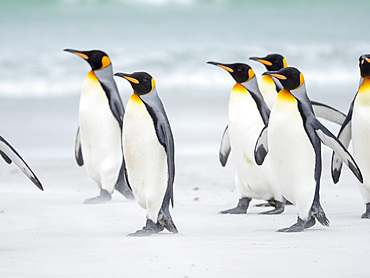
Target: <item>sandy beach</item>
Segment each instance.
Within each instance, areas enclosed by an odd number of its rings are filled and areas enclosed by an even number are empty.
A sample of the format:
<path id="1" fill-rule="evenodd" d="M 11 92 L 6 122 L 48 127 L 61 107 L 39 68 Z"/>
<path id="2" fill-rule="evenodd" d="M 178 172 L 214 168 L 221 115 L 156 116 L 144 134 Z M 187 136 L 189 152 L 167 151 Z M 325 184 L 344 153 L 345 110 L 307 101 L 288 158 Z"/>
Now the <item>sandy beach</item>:
<path id="1" fill-rule="evenodd" d="M 177 146 L 175 192 L 175 208 L 171 211 L 180 234 L 174 235 L 166 232 L 146 238 L 134 238 L 125 236 L 142 227 L 145 222 L 145 212 L 133 201 L 128 201 L 116 191 L 111 202 L 98 205 L 82 205 L 83 200 L 96 195 L 98 190 L 95 184 L 75 162 L 73 155 L 74 129 L 75 115 L 65 108 L 75 106 L 76 99 L 72 99 L 53 106 L 53 101 L 48 101 L 48 117 L 34 116 L 31 111 L 45 105 L 44 101 L 31 101 L 28 106 L 20 102 L 24 116 L 29 122 L 21 121 L 14 117 L 13 126 L 4 118 L 0 121 L 3 126 L 3 134 L 17 149 L 27 161 L 43 183 L 45 191 L 41 192 L 14 166 L 1 163 L 0 172 L 0 277 L 242 277 L 284 277 L 288 276 L 313 277 L 367 277 L 370 270 L 368 263 L 370 257 L 368 241 L 370 221 L 359 218 L 365 209 L 355 179 L 346 168 L 338 185 L 333 184 L 329 175 L 330 150 L 324 148 L 324 164 L 321 195 L 322 204 L 331 223 L 329 229 L 318 224 L 312 228 L 297 234 L 276 233 L 277 229 L 289 226 L 296 221 L 295 207 L 289 206 L 283 214 L 275 216 L 258 215 L 267 208 L 254 207 L 259 201 L 253 201 L 246 215 L 218 215 L 220 210 L 232 207 L 236 204 L 237 198 L 233 182 L 233 162 L 223 169 L 218 162 L 218 143 L 224 121 L 213 121 L 215 125 L 209 125 L 206 119 L 195 122 L 189 114 L 191 126 L 181 125 L 181 131 L 176 128 L 185 118 L 169 108 L 170 119 L 175 132 Z M 48 132 L 47 139 L 37 138 L 48 125 L 50 119 L 59 120 Z M 2 111 L 17 116 L 17 106 Z M 192 115 L 196 117 L 205 111 L 197 108 Z M 207 150 L 197 136 L 202 137 L 209 146 Z M 191 137 L 188 133 L 188 129 L 195 129 Z M 35 124 L 31 133 L 30 124 Z M 218 117 L 224 117 L 223 110 Z M 57 148 L 53 154 L 53 145 Z"/>

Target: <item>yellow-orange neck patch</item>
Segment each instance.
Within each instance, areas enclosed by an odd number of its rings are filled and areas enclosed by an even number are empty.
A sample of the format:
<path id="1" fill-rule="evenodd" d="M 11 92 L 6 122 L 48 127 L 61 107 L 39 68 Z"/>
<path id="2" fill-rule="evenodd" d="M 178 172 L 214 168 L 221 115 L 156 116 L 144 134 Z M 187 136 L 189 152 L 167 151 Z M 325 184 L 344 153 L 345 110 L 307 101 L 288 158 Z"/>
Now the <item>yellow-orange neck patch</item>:
<path id="1" fill-rule="evenodd" d="M 359 94 L 362 93 L 370 92 L 370 77 L 365 77 L 363 82 L 360 87 L 358 92 Z"/>
<path id="2" fill-rule="evenodd" d="M 262 78 L 263 82 L 267 83 L 271 85 L 274 85 L 275 84 L 271 76 L 267 75 L 264 75 Z"/>
<path id="3" fill-rule="evenodd" d="M 89 79 L 96 81 L 98 81 L 97 77 L 96 76 L 93 71 L 90 71 L 87 76 Z"/>
<path id="4" fill-rule="evenodd" d="M 138 95 L 134 94 L 132 94 L 130 98 L 130 101 L 133 101 L 138 103 L 142 103 L 142 101 Z"/>
<path id="5" fill-rule="evenodd" d="M 236 83 L 233 88 L 232 91 L 232 93 L 246 93 L 247 91 L 247 90 L 244 86 L 239 83 Z"/>
<path id="6" fill-rule="evenodd" d="M 289 101 L 296 102 L 296 100 L 294 96 L 289 92 L 291 91 L 285 90 L 281 90 L 278 94 L 278 98 L 285 101 Z"/>

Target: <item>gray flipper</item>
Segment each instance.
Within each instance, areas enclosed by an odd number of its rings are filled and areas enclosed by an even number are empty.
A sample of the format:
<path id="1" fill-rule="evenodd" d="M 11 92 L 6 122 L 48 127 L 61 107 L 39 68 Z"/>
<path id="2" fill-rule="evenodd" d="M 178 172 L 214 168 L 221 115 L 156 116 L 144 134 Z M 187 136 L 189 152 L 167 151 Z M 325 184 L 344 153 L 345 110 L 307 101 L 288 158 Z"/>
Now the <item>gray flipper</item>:
<path id="1" fill-rule="evenodd" d="M 163 105 L 157 93 L 155 88 L 148 94 L 139 96 L 142 100 L 145 105 L 148 112 L 152 118 L 153 122 L 159 142 L 163 145 L 167 154 L 168 179 L 167 188 L 162 205 L 161 210 L 165 215 L 169 215 L 169 203 L 171 202 L 173 208 L 173 186 L 175 173 L 174 154 L 174 141 L 170 125 Z"/>
<path id="2" fill-rule="evenodd" d="M 84 164 L 82 153 L 80 138 L 80 129 L 78 128 L 76 136 L 75 145 L 75 157 L 78 165 L 81 166 Z"/>
<path id="3" fill-rule="evenodd" d="M 350 108 L 346 118 L 342 126 L 338 135 L 338 140 L 343 144 L 345 148 L 348 148 L 350 142 L 352 138 L 352 128 L 351 124 L 352 116 L 353 112 L 354 100 L 353 100 L 350 106 Z M 339 180 L 341 172 L 343 162 L 339 155 L 334 151 L 332 157 L 331 168 L 332 178 L 334 183 L 337 183 Z"/>
<path id="4" fill-rule="evenodd" d="M 133 196 L 132 190 L 129 184 L 127 177 L 127 175 L 124 161 L 123 161 L 116 184 L 115 185 L 115 189 L 118 191 L 128 199 L 134 199 L 134 194 Z"/>
<path id="5" fill-rule="evenodd" d="M 355 161 L 351 155 L 340 141 L 326 128 L 318 121 L 316 120 L 314 124 L 314 128 L 316 135 L 321 139 L 322 143 L 329 147 L 340 157 L 353 173 L 361 183 L 363 182 L 363 178 L 360 170 Z"/>
<path id="6" fill-rule="evenodd" d="M 262 130 L 258 139 L 257 140 L 254 153 L 256 163 L 258 164 L 256 165 L 262 165 L 267 154 L 269 150 L 268 147 L 268 126 L 265 126 Z"/>
<path id="7" fill-rule="evenodd" d="M 110 108 L 114 116 L 117 120 L 121 129 L 122 129 L 124 112 L 124 107 L 120 96 L 118 90 L 117 86 L 114 80 L 113 75 L 112 65 L 109 65 L 109 66 L 103 69 L 99 70 L 95 70 L 94 73 L 102 86 L 103 90 L 104 90 L 109 101 Z"/>
<path id="8" fill-rule="evenodd" d="M 337 124 L 342 125 L 346 118 L 346 115 L 340 111 L 330 106 L 315 101 L 311 101 L 315 116 L 329 121 Z"/>
<path id="9" fill-rule="evenodd" d="M 220 162 L 223 167 L 226 165 L 229 155 L 231 151 L 231 146 L 229 134 L 229 130 L 228 126 L 226 126 L 221 141 L 219 153 L 219 158 Z"/>
<path id="10" fill-rule="evenodd" d="M 32 170 L 17 152 L 4 138 L 0 136 L 0 151 L 1 155 L 8 164 L 12 162 L 14 162 L 27 177 L 40 189 L 43 190 L 43 188 L 40 182 Z"/>

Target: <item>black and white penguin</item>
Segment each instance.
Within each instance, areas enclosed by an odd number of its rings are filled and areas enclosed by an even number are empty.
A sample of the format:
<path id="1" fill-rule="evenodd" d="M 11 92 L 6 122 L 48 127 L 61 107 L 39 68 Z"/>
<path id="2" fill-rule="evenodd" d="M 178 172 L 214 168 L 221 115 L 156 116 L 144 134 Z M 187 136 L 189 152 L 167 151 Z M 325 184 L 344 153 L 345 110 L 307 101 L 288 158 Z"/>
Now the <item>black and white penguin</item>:
<path id="1" fill-rule="evenodd" d="M 78 165 L 84 165 L 88 174 L 100 186 L 100 196 L 85 200 L 85 204 L 100 203 L 111 200 L 111 195 L 115 188 L 128 198 L 134 198 L 127 182 L 125 172 L 125 161 L 123 155 L 121 138 L 124 109 L 113 75 L 111 60 L 105 52 L 99 50 L 83 51 L 68 49 L 63 50 L 79 56 L 88 62 L 91 67 L 91 70 L 86 77 L 83 84 L 80 100 L 79 111 L 79 127 L 77 132 L 75 148 L 75 155 Z"/>
<path id="2" fill-rule="evenodd" d="M 359 59 L 360 77 L 360 81 L 359 88 L 350 106 L 347 117 L 340 130 L 338 138 L 346 147 L 348 147 L 352 138 L 353 155 L 357 162 L 362 172 L 364 180 L 362 184 L 358 184 L 366 207 L 366 210 L 361 217 L 370 219 L 370 156 L 370 144 L 369 140 L 370 132 L 370 54 L 365 55 L 361 55 Z M 335 151 L 332 158 L 332 176 L 335 183 L 339 181 L 342 165 L 342 161 Z"/>
<path id="3" fill-rule="evenodd" d="M 257 165 L 254 159 L 254 147 L 261 130 L 268 122 L 270 111 L 265 102 L 259 90 L 255 74 L 250 66 L 242 63 L 226 64 L 215 62 L 208 62 L 208 63 L 222 68 L 231 74 L 236 83 L 233 88 L 230 96 L 228 113 L 229 122 L 222 138 L 220 150 L 220 161 L 223 167 L 226 163 L 231 149 L 233 149 L 233 154 L 236 166 L 235 177 L 235 183 L 239 196 L 239 201 L 237 207 L 220 212 L 226 214 L 239 214 L 246 213 L 251 199 L 266 200 L 272 200 L 275 204 L 275 210 L 265 212 L 262 214 L 276 214 L 284 212 L 284 199 L 280 193 L 272 175 L 271 176 L 270 164 L 267 163 L 262 166 Z"/>
<path id="4" fill-rule="evenodd" d="M 270 154 L 270 164 L 280 188 L 281 193 L 284 197 L 295 205 L 298 213 L 297 223 L 287 228 L 278 231 L 283 232 L 299 232 L 311 227 L 315 224 L 315 217 L 323 226 L 328 226 L 329 222 L 320 203 L 320 183 L 322 167 L 321 158 L 321 142 L 336 151 L 362 183 L 362 175 L 355 161 L 346 149 L 334 135 L 317 120 L 313 112 L 312 106 L 306 92 L 304 77 L 297 68 L 287 67 L 275 72 L 269 72 L 263 73 L 279 79 L 283 87 L 278 96 L 272 108 L 268 124 L 262 131 L 256 145 L 255 157 L 258 164 L 262 164 L 266 155 Z"/>
<path id="5" fill-rule="evenodd" d="M 117 73 L 114 75 L 122 77 L 129 81 L 133 89 L 133 93 L 128 102 L 123 123 L 123 130 L 122 137 L 124 154 L 126 159 L 127 174 L 129 182 L 135 197 L 139 205 L 147 211 L 147 219 L 145 227 L 128 236 L 146 236 L 156 233 L 161 232 L 164 228 L 173 233 L 179 233 L 172 219 L 169 209 L 170 203 L 173 207 L 173 188 L 175 172 L 174 141 L 169 121 L 162 103 L 158 95 L 154 78 L 146 72 L 136 72 L 131 74 Z"/>
<path id="6" fill-rule="evenodd" d="M 10 165 L 13 161 L 25 175 L 41 190 L 43 190 L 43 187 L 41 183 L 37 177 L 32 170 L 18 153 L 4 138 L 0 136 L 0 154 L 3 159 Z"/>
<path id="7" fill-rule="evenodd" d="M 272 76 L 268 75 L 263 75 L 260 81 L 259 86 L 261 92 L 269 108 L 271 109 L 276 99 L 278 92 L 283 89 L 281 84 L 278 79 Z M 340 111 L 328 105 L 315 101 L 311 101 L 312 107 L 314 111 L 315 116 L 335 123 L 341 125 L 342 125 L 346 117 L 346 115 Z M 265 67 L 267 71 L 277 71 L 283 68 L 287 67 L 287 62 L 285 58 L 280 54 L 269 54 L 264 57 L 250 57 L 249 59 L 262 63 Z"/>

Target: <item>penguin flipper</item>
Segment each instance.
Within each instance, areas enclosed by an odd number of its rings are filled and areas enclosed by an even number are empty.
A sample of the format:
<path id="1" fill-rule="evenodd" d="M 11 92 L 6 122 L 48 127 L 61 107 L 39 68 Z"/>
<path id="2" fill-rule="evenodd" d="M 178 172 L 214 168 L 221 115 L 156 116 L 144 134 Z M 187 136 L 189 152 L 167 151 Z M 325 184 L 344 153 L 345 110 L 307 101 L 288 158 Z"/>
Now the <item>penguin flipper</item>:
<path id="1" fill-rule="evenodd" d="M 132 192 L 132 189 L 128 181 L 127 176 L 125 165 L 124 161 L 123 161 L 116 184 L 115 185 L 115 189 L 118 191 L 128 199 L 134 199 L 134 196 Z"/>
<path id="2" fill-rule="evenodd" d="M 43 190 L 42 184 L 40 182 L 37 177 L 31 169 L 23 159 L 18 153 L 4 138 L 0 136 L 0 151 L 1 155 L 8 164 L 12 162 L 14 162 L 27 177 L 41 190 Z"/>
<path id="3" fill-rule="evenodd" d="M 342 125 L 346 118 L 346 115 L 340 111 L 332 107 L 322 103 L 314 101 L 311 101 L 315 116 L 329 121 L 337 124 Z"/>
<path id="4" fill-rule="evenodd" d="M 346 164 L 356 177 L 361 183 L 363 182 L 363 178 L 360 170 L 355 161 L 351 155 L 340 141 L 325 127 L 318 121 L 316 121 L 315 124 L 314 129 L 316 134 L 322 142 L 324 144 L 332 149 L 343 161 Z"/>
<path id="5" fill-rule="evenodd" d="M 265 126 L 262 130 L 257 140 L 254 152 L 255 160 L 257 164 L 258 165 L 262 165 L 269 150 L 268 147 L 268 126 Z"/>
<path id="6" fill-rule="evenodd" d="M 220 162 L 223 167 L 226 165 L 229 155 L 231 151 L 231 146 L 229 134 L 229 128 L 230 127 L 226 126 L 221 141 L 219 153 L 219 158 Z"/>
<path id="7" fill-rule="evenodd" d="M 80 128 L 78 128 L 76 136 L 75 145 L 75 157 L 78 165 L 81 166 L 84 164 L 82 153 L 81 147 L 80 136 Z"/>
<path id="8" fill-rule="evenodd" d="M 353 110 L 354 102 L 354 100 L 353 100 L 346 118 L 342 126 L 338 135 L 338 139 L 347 149 L 348 147 L 350 142 L 352 138 L 352 127 L 351 123 Z M 333 182 L 336 183 L 339 181 L 340 176 L 343 162 L 339 156 L 336 152 L 333 152 L 331 166 L 331 170 Z"/>

